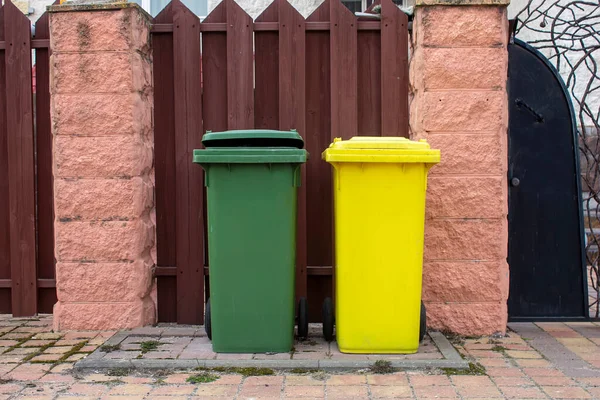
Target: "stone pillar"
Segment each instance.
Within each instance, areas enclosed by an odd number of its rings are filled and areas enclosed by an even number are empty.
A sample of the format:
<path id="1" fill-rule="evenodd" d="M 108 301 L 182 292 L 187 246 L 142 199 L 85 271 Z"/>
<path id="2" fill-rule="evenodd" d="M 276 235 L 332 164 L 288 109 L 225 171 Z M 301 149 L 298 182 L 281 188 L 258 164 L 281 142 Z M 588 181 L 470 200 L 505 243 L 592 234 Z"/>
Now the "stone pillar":
<path id="1" fill-rule="evenodd" d="M 154 263 L 151 254 L 155 240 L 155 229 L 151 217 L 154 205 L 153 159 L 152 90 L 149 17 L 136 4 L 121 4 L 52 6 L 50 17 L 51 43 L 51 75 L 53 151 L 53 166 L 55 201 L 56 270 L 58 303 L 54 306 L 54 326 L 55 330 L 76 329 L 113 329 L 132 328 L 154 323 L 156 319 L 156 305 L 152 297 Z"/>
<path id="2" fill-rule="evenodd" d="M 411 130 L 414 139 L 426 138 L 434 148 L 441 148 L 442 162 L 431 170 L 428 190 L 423 295 L 428 311 L 428 325 L 437 329 L 446 329 L 463 334 L 489 334 L 506 331 L 509 278 L 507 259 L 508 230 L 507 225 L 507 132 L 508 114 L 506 85 L 507 77 L 507 0 L 417 0 L 413 25 L 413 55 L 410 68 L 411 85 L 413 93 L 411 105 Z"/>

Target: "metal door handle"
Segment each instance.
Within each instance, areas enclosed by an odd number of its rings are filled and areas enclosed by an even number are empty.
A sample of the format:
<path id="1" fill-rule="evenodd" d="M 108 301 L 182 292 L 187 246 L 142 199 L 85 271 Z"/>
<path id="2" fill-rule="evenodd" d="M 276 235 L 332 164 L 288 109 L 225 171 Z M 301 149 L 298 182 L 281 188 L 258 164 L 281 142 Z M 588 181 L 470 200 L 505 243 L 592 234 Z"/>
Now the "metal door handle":
<path id="1" fill-rule="evenodd" d="M 520 182 L 521 181 L 517 178 L 512 178 L 510 184 L 511 182 L 511 186 L 515 187 L 519 186 Z"/>

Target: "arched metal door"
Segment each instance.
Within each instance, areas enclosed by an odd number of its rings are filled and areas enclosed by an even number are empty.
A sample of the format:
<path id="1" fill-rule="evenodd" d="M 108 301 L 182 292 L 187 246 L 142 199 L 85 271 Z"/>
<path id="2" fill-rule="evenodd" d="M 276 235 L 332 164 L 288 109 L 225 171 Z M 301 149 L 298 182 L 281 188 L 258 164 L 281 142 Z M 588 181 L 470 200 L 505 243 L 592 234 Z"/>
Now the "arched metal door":
<path id="1" fill-rule="evenodd" d="M 584 254 L 577 136 L 572 105 L 562 80 L 554 68 L 542 54 L 522 41 L 516 39 L 509 46 L 509 76 L 508 80 L 509 102 L 509 164 L 508 168 L 509 198 L 509 242 L 510 290 L 508 304 L 509 318 L 514 321 L 535 320 L 574 320 L 587 318 L 587 287 Z"/>

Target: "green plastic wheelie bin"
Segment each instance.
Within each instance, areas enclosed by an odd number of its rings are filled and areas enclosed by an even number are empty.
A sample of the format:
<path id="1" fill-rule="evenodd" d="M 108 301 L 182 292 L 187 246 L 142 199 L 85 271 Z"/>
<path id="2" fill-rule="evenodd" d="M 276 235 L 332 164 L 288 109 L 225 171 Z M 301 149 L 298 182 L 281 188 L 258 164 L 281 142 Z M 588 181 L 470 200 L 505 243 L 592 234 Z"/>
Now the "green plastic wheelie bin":
<path id="1" fill-rule="evenodd" d="M 308 157 L 301 135 L 294 131 L 246 130 L 242 131 L 207 132 L 202 139 L 205 149 L 194 150 L 193 161 L 204 168 L 207 196 L 207 213 L 210 296 L 206 305 L 205 326 L 215 352 L 230 353 L 289 352 L 293 346 L 295 318 L 295 287 L 297 190 L 300 185 L 301 167 Z M 306 299 L 300 299 L 298 320 L 299 336 L 308 330 Z"/>

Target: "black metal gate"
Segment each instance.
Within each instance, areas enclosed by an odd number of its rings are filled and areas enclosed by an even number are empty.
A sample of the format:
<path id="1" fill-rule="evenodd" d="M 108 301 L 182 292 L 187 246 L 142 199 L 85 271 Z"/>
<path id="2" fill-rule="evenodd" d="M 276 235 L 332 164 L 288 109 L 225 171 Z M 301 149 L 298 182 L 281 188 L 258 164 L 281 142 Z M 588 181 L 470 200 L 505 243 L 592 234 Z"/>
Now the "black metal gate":
<path id="1" fill-rule="evenodd" d="M 509 239 L 510 291 L 508 303 L 509 318 L 514 321 L 521 320 L 574 320 L 587 318 L 587 288 L 584 252 L 577 138 L 573 109 L 570 98 L 558 73 L 542 54 L 522 41 L 516 39 L 509 46 L 509 165 L 508 170 L 509 192 Z"/>

